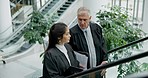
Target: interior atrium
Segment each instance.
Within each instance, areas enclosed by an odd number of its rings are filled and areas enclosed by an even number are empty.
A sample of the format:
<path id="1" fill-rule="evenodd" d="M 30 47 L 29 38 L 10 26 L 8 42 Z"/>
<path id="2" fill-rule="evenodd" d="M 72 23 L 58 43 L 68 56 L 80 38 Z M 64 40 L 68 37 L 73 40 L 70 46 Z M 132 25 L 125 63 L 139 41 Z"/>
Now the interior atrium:
<path id="1" fill-rule="evenodd" d="M 100 67 L 93 69 L 89 72 L 88 70 L 88 73 L 84 71 L 82 74 L 77 74 L 79 75 L 73 77 L 79 77 L 78 78 L 82 75 L 88 74 L 91 72 L 95 72 L 103 68 L 107 68 L 106 78 L 147 78 L 148 76 L 148 44 L 147 40 L 148 40 L 147 36 L 148 30 L 148 0 L 0 0 L 0 78 L 38 78 L 42 76 L 42 62 L 43 58 L 39 56 L 44 52 L 44 51 L 47 46 L 42 46 L 48 44 L 48 38 L 46 37 L 43 38 L 43 43 L 41 44 L 37 42 L 33 43 L 35 44 L 30 44 L 24 37 L 24 33 L 25 31 L 30 25 L 32 15 L 30 14 L 36 11 L 40 12 L 45 19 L 47 19 L 46 21 L 59 22 L 63 22 L 67 24 L 70 28 L 76 24 L 77 22 L 77 9 L 82 6 L 84 6 L 90 9 L 92 18 L 91 21 L 95 22 L 99 24 L 100 24 L 97 17 L 97 13 L 101 10 L 102 11 L 110 11 L 108 10 L 110 9 L 106 7 L 112 7 L 117 6 L 125 8 L 125 10 L 129 13 L 131 17 L 129 21 L 133 28 L 137 28 L 142 30 L 145 34 L 140 37 L 142 38 L 130 42 L 125 45 L 119 46 L 108 51 L 110 55 L 109 59 L 111 59 L 108 65 Z M 123 58 L 125 55 L 121 58 L 117 60 L 112 61 L 113 58 L 111 52 L 120 52 L 119 49 L 122 50 L 129 49 L 127 50 L 133 53 L 129 57 Z M 131 72 L 127 70 L 131 68 L 126 68 L 126 65 L 131 65 L 124 62 L 126 62 L 132 61 L 137 59 L 138 61 L 136 65 L 141 65 L 142 69 L 136 72 Z M 130 49 L 127 47 L 134 45 L 135 45 L 139 43 L 143 46 L 139 48 Z M 126 74 L 123 73 L 125 72 L 118 70 L 121 69 L 120 67 L 121 63 L 126 64 L 123 67 L 123 70 L 126 70 Z M 130 69 L 132 70 L 136 70 L 136 66 L 134 69 L 134 67 Z M 131 57 L 138 54 L 140 56 Z M 120 10 L 122 14 L 122 12 L 124 10 Z M 122 77 L 118 77 L 122 75 Z M 142 54 L 139 53 L 144 53 Z M 120 62 L 117 61 L 122 61 Z M 144 77 L 141 76 L 146 76 Z"/>

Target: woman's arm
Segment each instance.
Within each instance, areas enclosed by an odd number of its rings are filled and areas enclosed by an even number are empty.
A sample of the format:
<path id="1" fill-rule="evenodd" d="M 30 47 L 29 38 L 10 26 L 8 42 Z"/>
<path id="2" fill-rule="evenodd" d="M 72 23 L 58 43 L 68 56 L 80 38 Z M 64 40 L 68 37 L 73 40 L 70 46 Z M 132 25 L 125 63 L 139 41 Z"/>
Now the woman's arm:
<path id="1" fill-rule="evenodd" d="M 46 75 L 50 78 L 63 78 L 65 77 L 59 74 L 62 72 L 59 71 L 57 65 L 55 64 L 55 60 L 53 56 L 51 54 L 47 53 L 46 54 L 44 57 L 44 64 L 43 62 L 45 70 L 47 70 L 46 73 Z M 43 70 L 43 72 L 44 72 L 44 71 Z"/>

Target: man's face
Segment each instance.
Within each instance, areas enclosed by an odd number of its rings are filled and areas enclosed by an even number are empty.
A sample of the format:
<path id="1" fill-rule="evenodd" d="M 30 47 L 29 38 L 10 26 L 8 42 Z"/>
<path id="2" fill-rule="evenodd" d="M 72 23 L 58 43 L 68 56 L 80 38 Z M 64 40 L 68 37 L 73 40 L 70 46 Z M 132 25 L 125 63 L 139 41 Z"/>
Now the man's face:
<path id="1" fill-rule="evenodd" d="M 78 22 L 81 29 L 84 29 L 88 27 L 91 17 L 91 16 L 88 15 L 87 11 L 81 11 L 77 16 Z"/>

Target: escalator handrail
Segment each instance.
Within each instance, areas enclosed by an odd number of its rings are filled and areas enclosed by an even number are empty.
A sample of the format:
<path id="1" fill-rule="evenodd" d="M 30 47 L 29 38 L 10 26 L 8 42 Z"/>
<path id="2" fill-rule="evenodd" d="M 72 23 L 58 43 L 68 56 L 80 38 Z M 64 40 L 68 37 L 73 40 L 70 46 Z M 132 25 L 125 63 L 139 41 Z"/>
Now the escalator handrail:
<path id="1" fill-rule="evenodd" d="M 108 53 L 112 53 L 116 51 L 124 48 L 132 45 L 146 40 L 148 39 L 148 37 L 144 37 L 146 38 L 139 39 L 135 41 L 131 42 L 127 44 L 116 48 L 108 51 L 107 53 L 110 54 Z"/>
<path id="2" fill-rule="evenodd" d="M 118 60 L 117 61 L 106 64 L 102 65 L 103 66 L 98 66 L 84 71 L 77 73 L 74 74 L 66 77 L 67 78 L 73 78 L 86 74 L 97 71 L 103 69 L 104 69 L 118 65 L 124 63 L 134 60 L 142 58 L 148 56 L 148 51 L 140 53 L 139 54 L 133 55 L 129 57 Z"/>
<path id="3" fill-rule="evenodd" d="M 13 32 L 11 36 L 8 38 L 7 39 L 5 42 L 1 43 L 3 46 L 0 46 L 0 48 L 1 50 L 4 46 L 5 45 L 13 39 L 14 39 L 17 34 L 26 26 L 28 26 L 25 24 L 28 24 L 30 20 L 28 20 L 22 25 L 21 26 L 21 27 Z"/>
<path id="4" fill-rule="evenodd" d="M 43 11 L 41 10 L 45 9 L 46 6 L 54 0 L 47 0 L 49 1 L 45 3 L 39 10 L 39 11 Z"/>
<path id="5" fill-rule="evenodd" d="M 53 15 L 55 12 L 56 14 L 56 12 L 66 1 L 67 0 L 62 1 L 64 0 L 59 0 L 47 13 L 51 15 Z M 45 15 L 46 15 L 46 14 L 45 13 Z"/>

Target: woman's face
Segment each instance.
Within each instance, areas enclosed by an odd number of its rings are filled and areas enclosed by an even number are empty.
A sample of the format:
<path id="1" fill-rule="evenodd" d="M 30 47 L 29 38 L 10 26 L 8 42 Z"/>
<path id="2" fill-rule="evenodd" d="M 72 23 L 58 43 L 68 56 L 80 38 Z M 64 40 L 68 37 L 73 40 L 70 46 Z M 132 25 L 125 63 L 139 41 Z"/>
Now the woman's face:
<path id="1" fill-rule="evenodd" d="M 71 35 L 70 34 L 69 29 L 70 28 L 66 27 L 66 30 L 64 34 L 63 33 L 63 37 L 64 38 L 60 39 L 62 45 L 63 44 L 68 43 L 70 39 Z"/>

